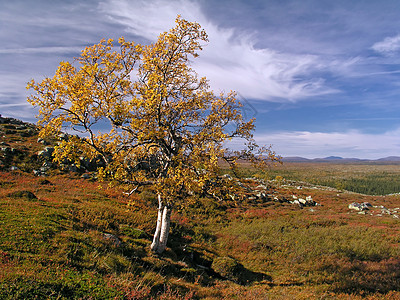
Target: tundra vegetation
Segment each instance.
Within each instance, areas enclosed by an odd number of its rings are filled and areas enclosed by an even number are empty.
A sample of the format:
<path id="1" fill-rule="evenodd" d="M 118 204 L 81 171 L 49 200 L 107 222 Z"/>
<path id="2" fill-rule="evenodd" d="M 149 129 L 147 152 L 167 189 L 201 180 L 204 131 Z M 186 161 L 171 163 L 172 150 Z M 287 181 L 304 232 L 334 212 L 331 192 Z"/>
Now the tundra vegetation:
<path id="1" fill-rule="evenodd" d="M 171 216 L 170 238 L 165 251 L 159 256 L 150 250 L 158 204 L 156 191 L 147 186 L 127 199 L 123 185 L 111 187 L 108 181 L 100 181 L 94 177 L 82 178 L 83 166 L 76 173 L 55 165 L 46 172 L 47 176 L 35 176 L 32 171 L 46 163 L 46 158 L 36 154 L 46 147 L 43 143 L 56 143 L 57 139 L 38 139 L 36 127 L 30 124 L 11 124 L 1 118 L 0 131 L 0 299 L 258 299 L 396 299 L 400 298 L 399 220 L 392 215 L 371 213 L 378 208 L 362 213 L 347 208 L 351 202 L 368 202 L 377 207 L 384 206 L 393 211 L 399 207 L 399 196 L 369 196 L 313 186 L 285 180 L 251 179 L 241 180 L 248 188 L 261 190 L 269 196 L 264 198 L 246 197 L 241 201 L 192 195 L 186 209 L 175 209 Z M 310 196 L 321 205 L 301 208 L 282 199 L 305 198 Z M 237 170 L 246 176 L 265 177 L 265 173 L 256 171 L 246 164 Z M 348 179 L 357 174 L 356 166 L 347 173 Z M 374 165 L 364 169 L 365 175 L 374 173 Z M 330 165 L 320 165 L 320 172 L 329 171 Z M 386 164 L 388 172 L 394 167 Z M 299 174 L 302 165 L 297 165 Z M 305 164 L 304 173 L 309 169 Z"/>

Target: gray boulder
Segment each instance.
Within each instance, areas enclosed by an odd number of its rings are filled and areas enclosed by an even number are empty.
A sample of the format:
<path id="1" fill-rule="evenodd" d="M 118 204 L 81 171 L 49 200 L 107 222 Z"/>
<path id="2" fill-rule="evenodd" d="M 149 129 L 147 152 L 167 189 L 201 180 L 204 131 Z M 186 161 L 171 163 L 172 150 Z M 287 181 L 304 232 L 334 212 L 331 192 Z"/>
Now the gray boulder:
<path id="1" fill-rule="evenodd" d="M 349 204 L 348 208 L 353 210 L 360 211 L 364 211 L 369 210 L 370 206 L 371 208 L 372 206 L 370 203 L 366 202 L 359 204 L 361 203 L 354 202 L 350 204 Z"/>
<path id="2" fill-rule="evenodd" d="M 48 146 L 43 149 L 45 150 L 42 150 L 37 153 L 38 155 L 38 156 L 42 157 L 46 159 L 50 159 L 52 155 L 54 152 L 54 147 L 53 147 Z"/>
<path id="3" fill-rule="evenodd" d="M 113 244 L 118 247 L 118 245 L 119 247 L 122 243 L 118 237 L 112 234 L 106 233 L 103 234 L 104 239 L 109 241 Z"/>

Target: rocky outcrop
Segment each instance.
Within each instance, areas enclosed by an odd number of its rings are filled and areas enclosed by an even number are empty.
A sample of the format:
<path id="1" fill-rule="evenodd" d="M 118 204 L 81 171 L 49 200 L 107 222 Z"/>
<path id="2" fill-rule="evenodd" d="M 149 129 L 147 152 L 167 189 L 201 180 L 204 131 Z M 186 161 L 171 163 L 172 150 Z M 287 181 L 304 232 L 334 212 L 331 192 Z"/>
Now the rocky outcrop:
<path id="1" fill-rule="evenodd" d="M 298 196 L 293 194 L 288 197 L 280 194 L 276 194 L 271 187 L 271 183 L 274 184 L 274 181 L 269 182 L 256 178 L 246 178 L 242 180 L 246 183 L 238 181 L 238 185 L 242 187 L 245 191 L 247 201 L 256 202 L 275 202 L 292 204 L 300 207 L 300 208 L 317 206 L 321 204 L 314 201 L 311 196 Z M 231 180 L 239 180 L 233 178 L 227 174 L 222 176 Z M 236 195 L 228 195 L 232 199 L 241 198 Z"/>
<path id="2" fill-rule="evenodd" d="M 387 216 L 391 216 L 396 219 L 399 219 L 400 208 L 389 209 L 382 205 L 373 205 L 367 202 L 360 203 L 354 202 L 350 204 L 349 203 L 348 208 L 352 210 L 358 211 L 358 214 L 363 215 L 367 215 L 381 217 L 386 215 Z"/>
<path id="3" fill-rule="evenodd" d="M 354 202 L 350 204 L 349 204 L 348 208 L 353 210 L 360 211 L 364 211 L 369 210 L 372 206 L 370 203 L 366 202 L 360 203 Z"/>

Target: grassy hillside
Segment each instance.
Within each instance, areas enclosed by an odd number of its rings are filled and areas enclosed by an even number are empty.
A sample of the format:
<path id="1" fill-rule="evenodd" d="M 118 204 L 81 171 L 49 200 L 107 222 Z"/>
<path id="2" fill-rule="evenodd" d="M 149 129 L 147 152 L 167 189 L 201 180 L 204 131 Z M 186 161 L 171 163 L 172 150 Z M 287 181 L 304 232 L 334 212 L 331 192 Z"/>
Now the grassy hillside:
<path id="1" fill-rule="evenodd" d="M 7 124 L 0 124 L 2 147 L 17 150 L 2 150 L 0 178 L 0 299 L 400 299 L 400 231 L 398 214 L 399 196 L 368 196 L 294 185 L 284 185 L 278 181 L 263 182 L 252 180 L 243 181 L 249 186 L 263 191 L 268 197 L 260 198 L 250 197 L 240 202 L 195 198 L 186 210 L 173 212 L 171 234 L 166 253 L 160 256 L 152 254 L 149 249 L 156 218 L 156 199 L 150 189 L 127 198 L 119 188 L 112 188 L 93 179 L 83 179 L 80 173 L 63 171 L 54 169 L 47 171 L 47 176 L 35 176 L 32 171 L 41 168 L 43 163 L 36 153 L 46 145 L 38 143 L 35 128 L 6 128 Z M 370 202 L 372 206 L 368 211 L 358 212 L 347 207 L 352 202 Z M 299 199 L 311 196 L 319 205 L 302 207 L 292 201 L 294 196 Z M 23 132 L 30 130 L 29 136 Z"/>

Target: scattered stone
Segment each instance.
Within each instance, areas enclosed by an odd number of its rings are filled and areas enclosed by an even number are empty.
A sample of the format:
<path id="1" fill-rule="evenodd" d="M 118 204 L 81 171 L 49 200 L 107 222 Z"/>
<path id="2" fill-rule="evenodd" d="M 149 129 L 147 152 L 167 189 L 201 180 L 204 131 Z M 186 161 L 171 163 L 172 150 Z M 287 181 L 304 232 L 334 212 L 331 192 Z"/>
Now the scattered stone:
<path id="1" fill-rule="evenodd" d="M 49 145 L 50 143 L 45 140 L 41 138 L 39 138 L 38 137 L 37 142 L 42 144 L 45 145 Z"/>
<path id="2" fill-rule="evenodd" d="M 257 193 L 256 195 L 259 199 L 264 200 L 268 199 L 267 198 L 267 195 L 263 192 L 259 192 L 261 193 Z"/>
<path id="3" fill-rule="evenodd" d="M 60 133 L 58 136 L 60 140 L 62 140 L 67 141 L 69 137 L 68 138 L 68 134 L 64 133 Z"/>
<path id="4" fill-rule="evenodd" d="M 259 189 L 265 190 L 268 188 L 264 185 L 259 185 L 254 189 L 261 190 Z"/>
<path id="5" fill-rule="evenodd" d="M 82 174 L 81 178 L 86 179 L 90 179 L 91 178 L 91 174 L 87 173 L 83 173 L 85 174 Z"/>
<path id="6" fill-rule="evenodd" d="M 295 204 L 299 204 L 300 206 L 301 202 L 297 199 L 296 199 L 290 203 Z"/>
<path id="7" fill-rule="evenodd" d="M 372 206 L 370 203 L 366 202 L 359 204 L 361 203 L 354 202 L 350 204 L 349 204 L 348 208 L 351 209 L 358 211 L 362 211 L 369 210 L 369 207 L 373 207 Z"/>
<path id="8" fill-rule="evenodd" d="M 374 206 L 368 202 L 358 203 L 355 202 L 348 205 L 349 208 L 360 212 L 357 214 L 369 214 L 370 216 L 374 216 L 381 217 L 386 215 L 390 215 L 397 219 L 399 218 L 398 212 L 398 208 L 393 209 L 389 209 L 382 205 L 376 205 Z M 369 211 L 369 213 L 366 212 Z"/>
<path id="9" fill-rule="evenodd" d="M 298 198 L 296 195 L 292 195 L 293 201 L 287 201 L 290 203 L 298 205 L 302 208 L 306 206 L 316 206 L 320 205 L 320 204 L 314 201 L 311 196 L 307 196 L 306 199 L 302 198 Z"/>
<path id="10" fill-rule="evenodd" d="M 10 171 L 15 171 L 19 170 L 19 168 L 15 166 L 11 166 L 10 169 Z"/>
<path id="11" fill-rule="evenodd" d="M 113 235 L 114 234 L 104 233 L 103 235 L 104 239 L 108 240 L 109 241 L 113 244 L 118 247 L 118 245 L 119 247 L 122 243 L 117 236 Z"/>
<path id="12" fill-rule="evenodd" d="M 40 170 L 33 170 L 33 174 L 36 176 L 47 176 L 47 175 L 44 171 Z"/>
<path id="13" fill-rule="evenodd" d="M 303 205 L 306 205 L 307 203 L 307 201 L 305 199 L 301 198 L 299 198 L 298 201 L 300 203 Z"/>
<path id="14" fill-rule="evenodd" d="M 48 146 L 43 149 L 45 150 L 42 150 L 37 153 L 38 155 L 39 156 L 44 157 L 46 159 L 50 159 L 54 151 L 54 147 L 52 147 Z"/>

